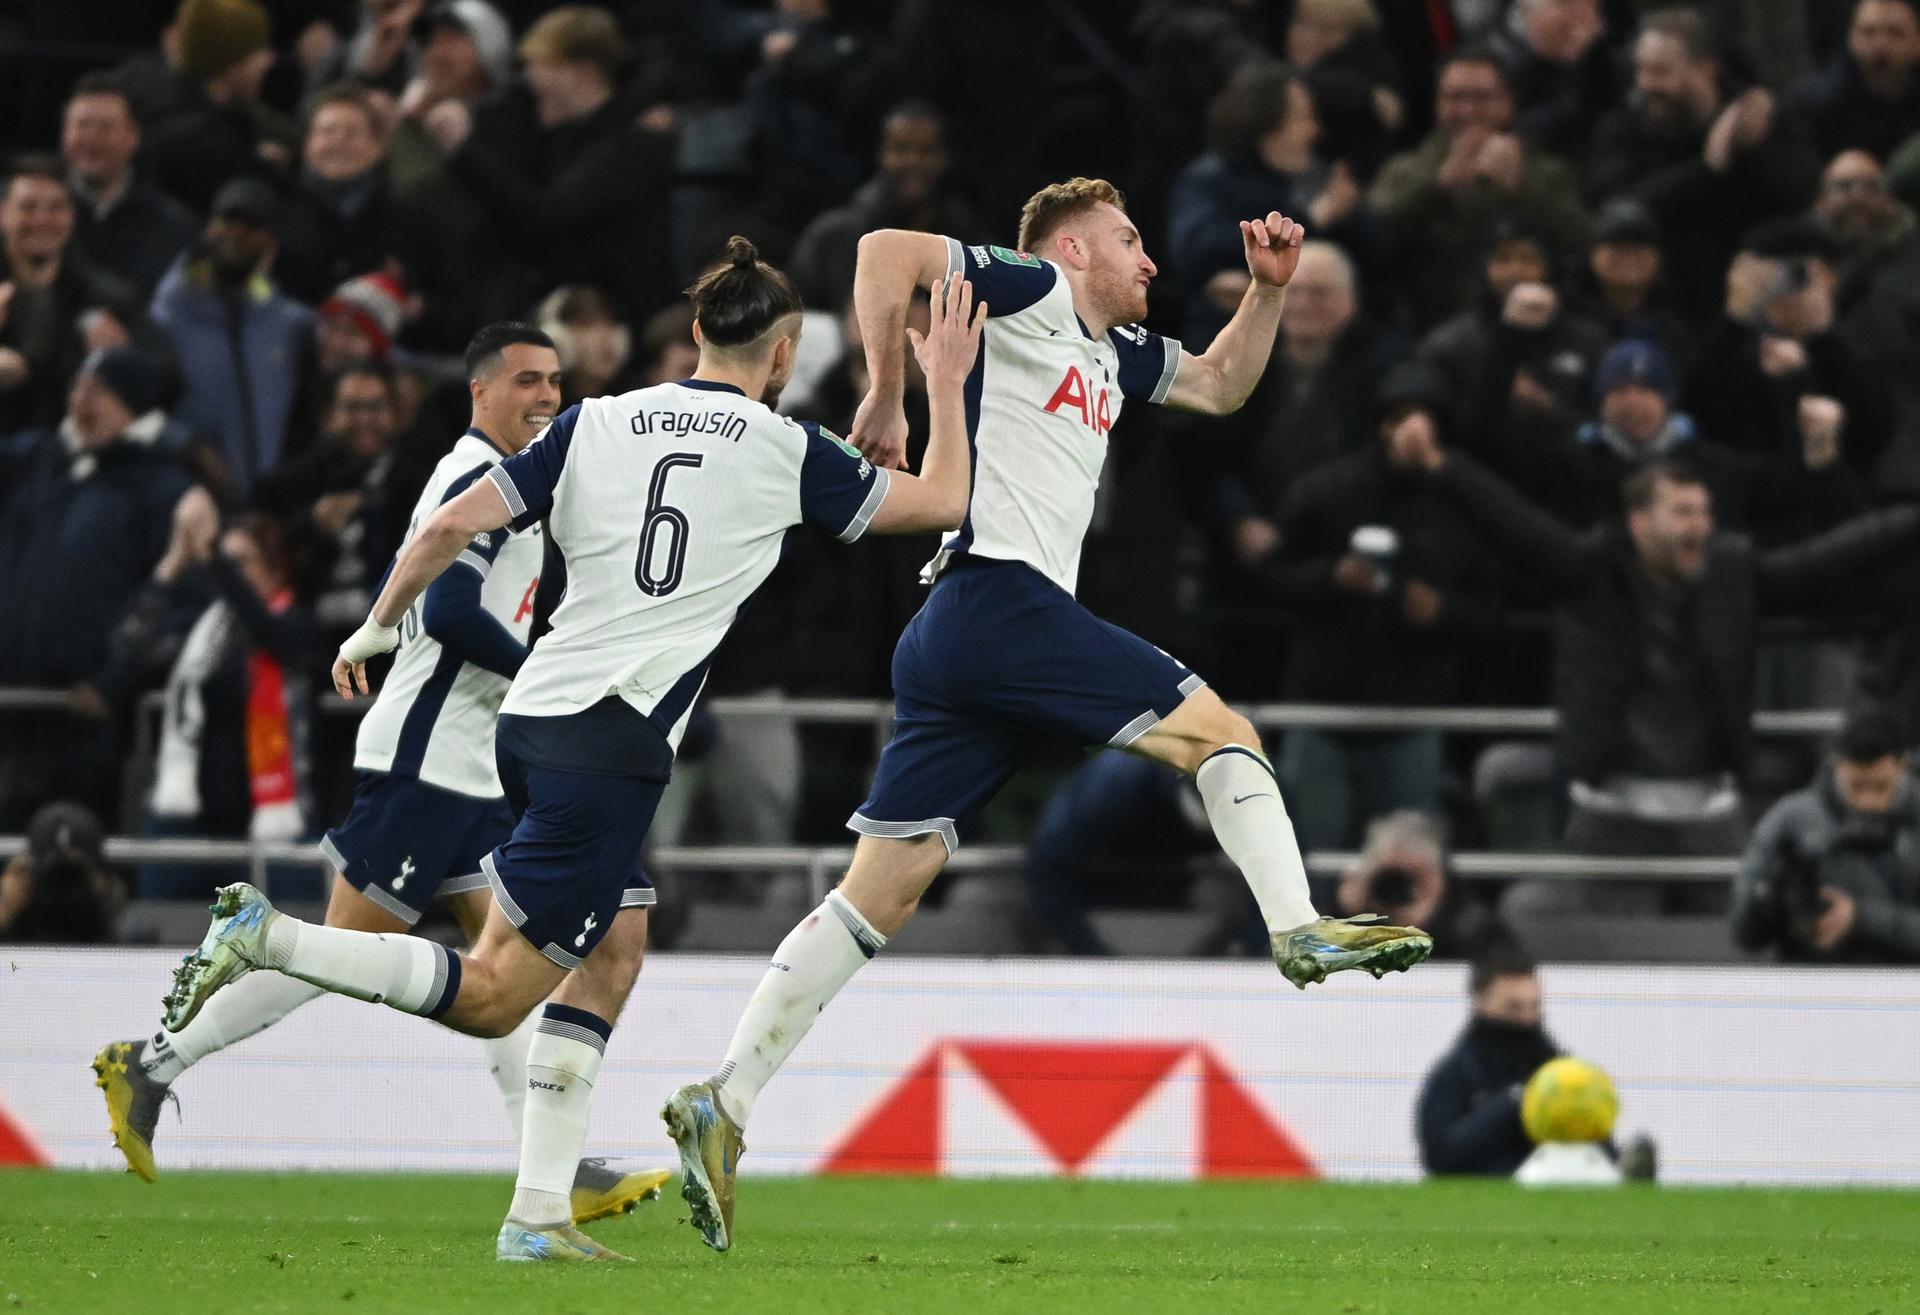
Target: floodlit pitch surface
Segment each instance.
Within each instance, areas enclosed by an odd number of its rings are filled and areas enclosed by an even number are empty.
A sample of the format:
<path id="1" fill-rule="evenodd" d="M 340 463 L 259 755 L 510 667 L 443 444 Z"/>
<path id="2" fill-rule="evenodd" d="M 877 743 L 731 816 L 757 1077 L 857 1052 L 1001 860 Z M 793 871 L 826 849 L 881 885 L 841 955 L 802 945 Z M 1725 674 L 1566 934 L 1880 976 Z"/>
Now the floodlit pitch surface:
<path id="1" fill-rule="evenodd" d="M 842 1179 L 744 1181 L 734 1254 L 707 1253 L 673 1196 L 589 1231 L 641 1263 L 624 1266 L 501 1266 L 492 1261 L 492 1237 L 510 1187 L 502 1178 L 171 1173 L 150 1187 L 122 1174 L 0 1172 L 0 1312 L 506 1312 L 729 1312 L 1096 1312 L 1100 1315 L 1283 1313 L 1287 1315 L 1741 1312 L 1889 1315 L 1920 1310 L 1920 1193 L 1651 1189 L 1531 1192 L 1500 1183 L 1376 1186 Z"/>

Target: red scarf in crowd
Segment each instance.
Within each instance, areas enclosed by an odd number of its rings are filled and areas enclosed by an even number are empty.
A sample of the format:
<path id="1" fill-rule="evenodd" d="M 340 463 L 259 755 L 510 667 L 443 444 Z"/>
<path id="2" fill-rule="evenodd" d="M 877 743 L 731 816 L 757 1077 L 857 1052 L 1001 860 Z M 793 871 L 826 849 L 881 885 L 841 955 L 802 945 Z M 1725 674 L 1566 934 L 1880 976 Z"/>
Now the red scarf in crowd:
<path id="1" fill-rule="evenodd" d="M 250 832 L 257 839 L 294 839 L 300 835 L 301 823 L 291 737 L 291 721 L 285 674 L 279 662 L 265 649 L 255 649 L 248 655 L 245 729 L 253 817 Z M 268 612 L 278 615 L 294 605 L 294 591 L 284 587 L 265 601 Z"/>

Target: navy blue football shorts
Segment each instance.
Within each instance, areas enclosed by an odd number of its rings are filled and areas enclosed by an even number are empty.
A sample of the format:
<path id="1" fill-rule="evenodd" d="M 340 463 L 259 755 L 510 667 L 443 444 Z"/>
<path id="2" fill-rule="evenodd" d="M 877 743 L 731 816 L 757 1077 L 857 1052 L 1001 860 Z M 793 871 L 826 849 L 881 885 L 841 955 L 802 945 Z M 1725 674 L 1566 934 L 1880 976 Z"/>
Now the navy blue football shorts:
<path id="1" fill-rule="evenodd" d="M 351 886 L 411 927 L 435 899 L 488 887 L 480 860 L 511 833 L 514 817 L 507 800 L 466 795 L 386 772 L 361 771 L 347 817 L 323 837 L 319 847 Z"/>
<path id="2" fill-rule="evenodd" d="M 500 716 L 495 735 L 496 760 L 502 785 L 518 819 L 509 837 L 481 861 L 497 903 L 526 939 L 548 959 L 566 970 L 576 969 L 602 939 L 619 909 L 654 905 L 657 893 L 638 860 L 667 781 L 652 744 L 638 755 L 626 751 L 625 736 L 660 738 L 635 710 L 603 705 L 572 716 Z"/>
<path id="3" fill-rule="evenodd" d="M 1154 645 L 1093 615 L 1066 591 L 1026 564 L 961 556 L 939 577 L 921 610 L 905 629 L 893 655 L 894 733 L 882 754 L 869 798 L 848 821 L 850 830 L 887 839 L 939 833 L 951 854 L 958 846 L 958 837 L 1036 747 L 1050 742 L 1123 748 L 1137 740 L 1206 683 L 1201 677 Z"/>

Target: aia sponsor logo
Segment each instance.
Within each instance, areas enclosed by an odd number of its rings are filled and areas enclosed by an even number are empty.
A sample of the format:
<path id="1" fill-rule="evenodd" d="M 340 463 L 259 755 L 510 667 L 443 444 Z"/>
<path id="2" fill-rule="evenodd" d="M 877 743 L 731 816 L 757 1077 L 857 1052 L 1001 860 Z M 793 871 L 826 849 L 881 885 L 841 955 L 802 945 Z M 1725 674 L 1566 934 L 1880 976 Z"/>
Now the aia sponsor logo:
<path id="1" fill-rule="evenodd" d="M 1108 435 L 1112 423 L 1108 388 L 1103 384 L 1096 389 L 1076 366 L 1071 366 L 1043 409 L 1050 414 L 1065 414 L 1078 417 L 1080 422 L 1102 439 Z"/>

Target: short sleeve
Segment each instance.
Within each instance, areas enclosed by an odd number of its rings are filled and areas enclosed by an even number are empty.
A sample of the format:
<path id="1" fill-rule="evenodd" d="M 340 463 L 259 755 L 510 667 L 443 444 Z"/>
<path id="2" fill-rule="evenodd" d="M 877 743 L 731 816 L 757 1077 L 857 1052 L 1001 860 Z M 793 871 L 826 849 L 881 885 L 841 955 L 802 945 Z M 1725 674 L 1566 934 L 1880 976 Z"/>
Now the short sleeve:
<path id="1" fill-rule="evenodd" d="M 1117 354 L 1118 380 L 1123 396 L 1157 404 L 1164 402 L 1176 375 L 1182 351 L 1181 342 L 1152 332 L 1138 324 L 1109 330 L 1109 339 Z"/>
<path id="2" fill-rule="evenodd" d="M 948 259 L 947 273 L 960 272 L 972 284 L 975 303 L 986 302 L 990 318 L 997 318 L 1018 313 L 1034 305 L 1052 289 L 1059 274 L 1054 267 L 1034 256 L 999 246 L 964 245 L 950 237 L 946 239 Z"/>
<path id="3" fill-rule="evenodd" d="M 476 534 L 456 559 L 456 563 L 469 566 L 483 578 L 487 575 L 502 546 L 510 536 L 511 530 L 502 528 Z M 444 505 L 463 493 L 477 481 L 486 476 L 491 468 L 490 464 L 481 464 L 464 473 L 450 483 L 441 496 L 440 505 Z"/>
<path id="4" fill-rule="evenodd" d="M 512 515 L 511 528 L 521 530 L 541 521 L 551 511 L 555 487 L 559 481 L 580 413 L 580 404 L 575 404 L 560 413 L 528 447 L 488 470 L 486 474 L 499 490 Z"/>
<path id="5" fill-rule="evenodd" d="M 811 422 L 795 422 L 807 435 L 800 479 L 800 501 L 802 517 L 846 543 L 859 539 L 886 497 L 891 473 L 875 467 L 854 448 L 824 427 Z"/>

